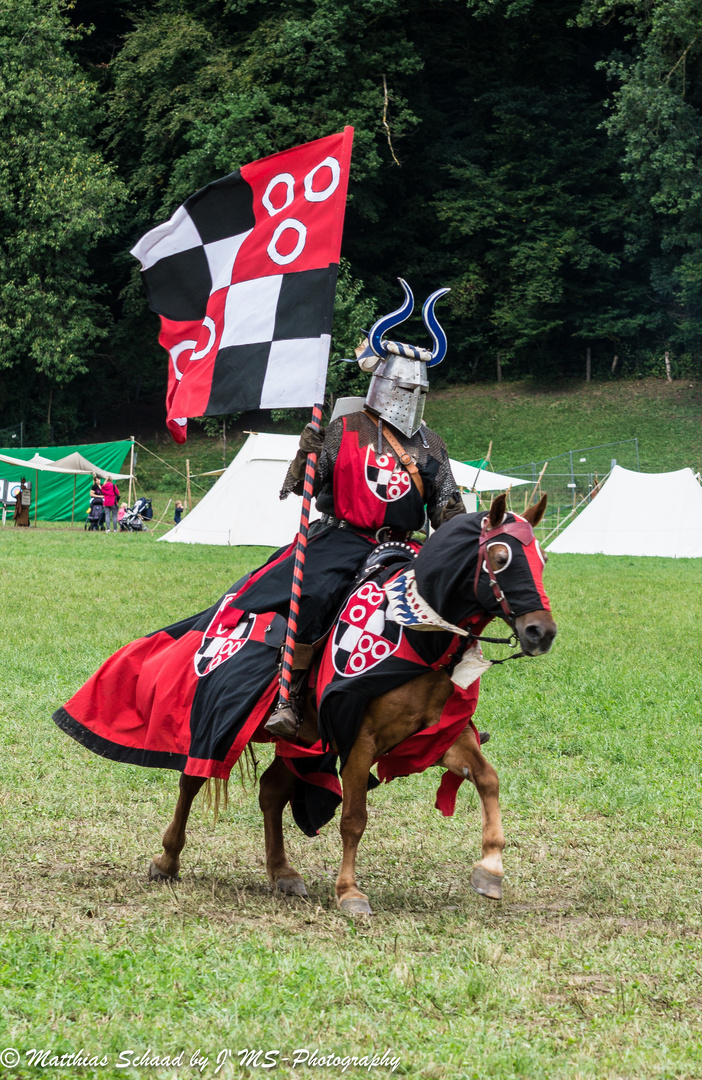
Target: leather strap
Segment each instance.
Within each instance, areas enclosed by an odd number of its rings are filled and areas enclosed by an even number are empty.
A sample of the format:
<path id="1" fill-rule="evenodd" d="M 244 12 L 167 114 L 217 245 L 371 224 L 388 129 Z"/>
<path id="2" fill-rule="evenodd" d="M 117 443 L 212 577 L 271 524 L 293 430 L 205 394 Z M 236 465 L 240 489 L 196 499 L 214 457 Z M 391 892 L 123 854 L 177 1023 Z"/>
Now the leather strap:
<path id="1" fill-rule="evenodd" d="M 422 499 L 424 498 L 424 484 L 416 464 L 411 456 L 389 430 L 384 426 L 382 432 L 383 436 L 395 453 L 399 462 L 409 473 Z M 377 427 L 379 426 L 378 419 L 367 410 L 362 410 Z"/>

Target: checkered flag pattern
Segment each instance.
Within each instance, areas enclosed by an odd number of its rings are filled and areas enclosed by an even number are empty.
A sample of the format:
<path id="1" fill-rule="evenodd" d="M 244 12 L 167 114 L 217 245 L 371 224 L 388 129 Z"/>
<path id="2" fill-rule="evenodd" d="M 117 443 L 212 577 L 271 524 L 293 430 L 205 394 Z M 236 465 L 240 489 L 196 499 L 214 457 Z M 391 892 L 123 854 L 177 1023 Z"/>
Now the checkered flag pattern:
<path id="1" fill-rule="evenodd" d="M 143 236 L 131 251 L 141 264 L 149 305 L 161 318 L 160 342 L 169 354 L 167 423 L 176 441 L 185 442 L 187 417 L 219 414 L 250 409 L 307 407 L 323 400 L 331 336 L 331 327 L 350 162 L 353 128 L 250 164 L 218 180 L 191 196 L 168 221 Z"/>

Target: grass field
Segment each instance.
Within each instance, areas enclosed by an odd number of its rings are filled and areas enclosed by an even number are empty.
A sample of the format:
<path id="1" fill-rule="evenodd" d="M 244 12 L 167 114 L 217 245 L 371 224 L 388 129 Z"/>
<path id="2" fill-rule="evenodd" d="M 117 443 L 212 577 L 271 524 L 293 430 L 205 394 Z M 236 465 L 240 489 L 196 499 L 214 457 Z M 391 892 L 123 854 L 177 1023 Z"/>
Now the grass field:
<path id="1" fill-rule="evenodd" d="M 545 577 L 561 632 L 550 656 L 496 668 L 485 677 L 477 720 L 494 734 L 488 753 L 499 772 L 507 843 L 505 901 L 495 904 L 472 894 L 468 871 L 479 852 L 479 813 L 475 795 L 463 785 L 455 817 L 443 820 L 432 807 L 438 770 L 381 788 L 370 795 L 371 813 L 359 860 L 360 881 L 378 914 L 353 923 L 335 910 L 332 891 L 341 846 L 335 824 L 313 841 L 289 828 L 291 858 L 307 879 L 309 903 L 270 895 L 263 867 L 262 827 L 253 793 L 233 781 L 230 806 L 217 823 L 196 807 L 178 887 L 150 886 L 145 876 L 175 802 L 177 774 L 112 764 L 89 753 L 56 730 L 49 716 L 120 644 L 207 605 L 265 552 L 153 544 L 151 537 L 7 529 L 0 536 L 5 585 L 0 707 L 2 751 L 0 858 L 0 1048 L 17 1048 L 20 1065 L 2 1057 L 8 1077 L 253 1077 L 269 1070 L 240 1064 L 243 1050 L 280 1051 L 273 1076 L 341 1076 L 345 1065 L 291 1065 L 295 1052 L 399 1058 L 396 1075 L 441 1080 L 484 1077 L 532 1080 L 702 1078 L 702 857 L 700 776 L 702 561 L 552 556 Z M 106 1066 L 28 1066 L 32 1049 L 107 1059 Z M 129 1060 L 183 1053 L 182 1065 L 116 1068 L 121 1052 Z M 348 1075 L 387 1076 L 391 1067 L 348 1069 Z"/>

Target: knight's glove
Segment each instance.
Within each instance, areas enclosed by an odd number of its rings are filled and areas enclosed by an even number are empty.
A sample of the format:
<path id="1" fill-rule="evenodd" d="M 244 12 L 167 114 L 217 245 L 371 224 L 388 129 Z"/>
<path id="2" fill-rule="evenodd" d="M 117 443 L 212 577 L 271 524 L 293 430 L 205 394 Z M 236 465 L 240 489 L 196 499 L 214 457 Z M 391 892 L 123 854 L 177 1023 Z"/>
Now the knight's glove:
<path id="1" fill-rule="evenodd" d="M 438 515 L 438 519 L 435 526 L 437 528 L 455 516 L 467 513 L 461 496 L 454 496 L 447 501 L 441 509 Z"/>
<path id="2" fill-rule="evenodd" d="M 303 431 L 300 438 L 299 449 L 290 467 L 292 477 L 297 481 L 302 481 L 305 475 L 307 456 L 311 453 L 319 455 L 324 443 L 326 429 L 315 430 L 309 423 Z"/>
<path id="3" fill-rule="evenodd" d="M 320 428 L 318 431 L 313 428 L 312 424 L 308 424 L 304 429 L 300 437 L 299 448 L 307 455 L 312 453 L 319 454 L 321 451 L 324 443 L 326 432 L 326 428 Z"/>

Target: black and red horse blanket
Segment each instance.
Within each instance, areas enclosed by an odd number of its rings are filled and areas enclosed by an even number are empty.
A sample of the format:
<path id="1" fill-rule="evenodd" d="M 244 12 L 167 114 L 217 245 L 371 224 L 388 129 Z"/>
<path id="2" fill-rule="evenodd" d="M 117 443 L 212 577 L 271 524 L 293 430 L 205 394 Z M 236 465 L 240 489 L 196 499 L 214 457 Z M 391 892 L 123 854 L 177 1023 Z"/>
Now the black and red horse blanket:
<path id="1" fill-rule="evenodd" d="M 53 717 L 59 727 L 92 751 L 113 760 L 149 767 L 176 769 L 190 775 L 226 779 L 250 740 L 266 741 L 263 726 L 278 697 L 277 658 L 286 623 L 280 614 L 245 612 L 246 594 L 258 575 L 290 553 L 286 549 L 255 574 L 239 581 L 214 607 L 128 644 L 110 658 Z M 389 620 L 382 580 L 395 572 L 386 570 L 381 579 L 361 585 L 349 597 L 329 637 L 320 666 L 316 689 L 320 718 L 320 740 L 311 750 L 279 741 L 276 748 L 298 779 L 293 805 L 294 818 L 307 834 L 314 834 L 332 815 L 342 796 L 336 768 L 340 757 L 342 769 L 358 732 L 364 703 L 431 669 L 449 665 L 465 640 L 450 632 L 416 632 Z M 378 774 L 385 781 L 428 768 L 435 763 L 471 721 L 478 699 L 478 681 L 463 691 L 456 687 L 446 704 L 439 723 L 411 737 L 378 761 Z M 452 814 L 459 778 L 444 775 L 436 805 L 445 813 Z"/>

